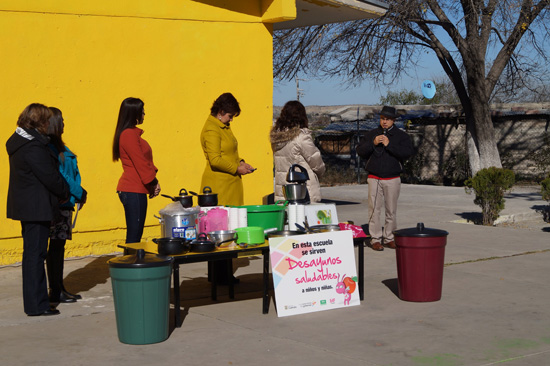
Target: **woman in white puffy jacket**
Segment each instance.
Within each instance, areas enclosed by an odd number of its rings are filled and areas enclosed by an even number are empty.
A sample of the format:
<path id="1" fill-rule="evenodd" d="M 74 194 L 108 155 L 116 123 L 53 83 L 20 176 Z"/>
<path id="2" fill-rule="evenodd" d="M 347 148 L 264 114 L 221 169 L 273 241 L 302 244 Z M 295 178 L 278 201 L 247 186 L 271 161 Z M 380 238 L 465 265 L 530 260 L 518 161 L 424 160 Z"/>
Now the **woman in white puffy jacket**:
<path id="1" fill-rule="evenodd" d="M 286 177 L 289 170 L 292 164 L 298 164 L 306 168 L 310 179 L 306 182 L 311 203 L 321 201 L 320 185 L 318 177 L 324 173 L 325 169 L 325 165 L 322 159 L 320 151 L 315 145 L 308 126 L 308 121 L 305 107 L 298 101 L 289 101 L 284 106 L 270 133 L 270 140 L 274 157 L 275 191 L 274 189 L 275 201 L 285 199 L 282 189 L 283 185 L 287 184 Z"/>

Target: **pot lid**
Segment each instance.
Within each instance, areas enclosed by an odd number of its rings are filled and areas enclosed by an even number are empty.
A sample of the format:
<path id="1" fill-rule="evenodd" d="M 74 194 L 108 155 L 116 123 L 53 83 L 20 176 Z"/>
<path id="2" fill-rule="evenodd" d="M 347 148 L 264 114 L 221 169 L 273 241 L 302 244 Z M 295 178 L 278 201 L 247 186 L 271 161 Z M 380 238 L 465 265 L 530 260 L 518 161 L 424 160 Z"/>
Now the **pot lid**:
<path id="1" fill-rule="evenodd" d="M 193 196 L 189 193 L 188 192 L 185 188 L 181 188 L 183 189 L 180 189 L 179 194 L 177 197 L 182 198 L 188 197 L 192 197 Z"/>
<path id="2" fill-rule="evenodd" d="M 160 238 L 155 238 L 151 240 L 157 244 L 169 243 L 174 242 L 180 242 L 184 244 L 188 241 L 187 240 L 186 238 L 178 237 L 164 237 Z"/>
<path id="3" fill-rule="evenodd" d="M 217 193 L 213 193 L 211 187 L 207 186 L 206 185 L 203 189 L 203 192 L 199 195 L 202 196 L 213 195 L 217 195 Z"/>
<path id="4" fill-rule="evenodd" d="M 447 236 L 449 233 L 443 230 L 430 228 L 426 228 L 423 223 L 418 223 L 415 228 L 409 228 L 397 230 L 393 232 L 395 236 L 404 237 L 436 237 Z"/>
<path id="5" fill-rule="evenodd" d="M 160 210 L 159 209 L 159 214 L 164 215 L 170 215 L 193 214 L 198 214 L 200 211 L 200 207 L 197 206 L 193 207 L 185 208 L 179 203 L 181 202 L 171 202 L 166 206 Z"/>
<path id="6" fill-rule="evenodd" d="M 151 254 L 146 254 L 143 249 L 138 249 L 136 254 L 128 255 L 120 257 L 113 258 L 108 261 L 110 268 L 148 268 L 155 267 L 168 266 L 172 264 L 173 258 L 167 258 L 159 257 L 155 255 Z"/>
<path id="7" fill-rule="evenodd" d="M 200 233 L 196 239 L 191 242 L 191 244 L 209 244 L 214 245 L 214 242 L 209 240 L 208 241 L 208 237 L 206 233 Z"/>

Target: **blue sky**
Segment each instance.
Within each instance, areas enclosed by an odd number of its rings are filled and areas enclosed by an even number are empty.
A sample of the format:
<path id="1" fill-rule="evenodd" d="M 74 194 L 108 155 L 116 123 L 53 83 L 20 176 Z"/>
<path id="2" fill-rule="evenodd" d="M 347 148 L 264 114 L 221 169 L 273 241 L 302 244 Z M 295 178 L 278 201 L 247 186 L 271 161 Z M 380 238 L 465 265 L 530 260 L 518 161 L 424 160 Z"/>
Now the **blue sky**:
<path id="1" fill-rule="evenodd" d="M 366 80 L 358 87 L 353 88 L 346 86 L 345 80 L 341 79 L 317 80 L 315 78 L 299 76 L 300 79 L 307 79 L 307 81 L 300 80 L 299 84 L 303 94 L 299 100 L 305 105 L 336 105 L 359 104 L 378 105 L 381 97 L 386 95 L 388 91 L 412 90 L 421 93 L 421 85 L 424 80 L 430 80 L 447 78 L 433 51 L 426 50 L 419 54 L 418 66 L 407 70 L 408 75 L 402 74 L 401 79 L 390 86 L 376 86 L 373 82 Z M 282 106 L 289 100 L 297 100 L 296 83 L 295 79 L 289 82 L 277 82 L 275 79 L 273 93 L 273 106 Z M 444 44 L 447 42 L 451 43 L 446 34 L 436 27 L 435 31 L 439 38 Z M 454 46 L 449 44 L 450 49 L 454 51 Z"/>
<path id="2" fill-rule="evenodd" d="M 316 80 L 315 78 L 299 76 L 300 80 L 299 85 L 303 93 L 299 100 L 305 105 L 336 105 L 359 104 L 378 105 L 381 97 L 386 95 L 388 91 L 412 90 L 421 93 L 421 85 L 424 80 L 446 80 L 446 76 L 433 51 L 429 50 L 420 56 L 417 68 L 406 70 L 408 75 L 402 74 L 401 79 L 391 86 L 376 86 L 368 80 L 363 81 L 359 87 L 347 87 L 343 79 Z M 274 81 L 273 98 L 273 105 L 282 106 L 289 100 L 297 100 L 296 80 L 281 82 Z M 449 50 L 455 49 L 447 38 L 446 34 L 436 28 L 440 41 L 449 43 Z M 532 50 L 528 45 L 523 51 L 530 55 Z M 496 50 L 488 50 L 488 55 L 495 55 L 499 46 Z M 549 41 L 542 44 L 542 48 L 546 47 Z M 534 28 L 534 32 L 539 32 L 540 28 Z M 488 56 L 488 61 L 493 59 Z M 540 66 L 545 66 L 544 61 Z"/>
<path id="3" fill-rule="evenodd" d="M 303 93 L 299 100 L 305 105 L 331 105 L 364 104 L 374 105 L 379 104 L 380 97 L 386 95 L 388 91 L 412 90 L 421 93 L 421 85 L 424 80 L 432 80 L 436 78 L 446 77 L 441 67 L 435 58 L 430 59 L 427 55 L 425 58 L 425 67 L 420 67 L 414 70 L 409 70 L 410 76 L 402 75 L 401 79 L 395 84 L 389 87 L 385 86 L 376 87 L 373 83 L 367 80 L 363 81 L 361 86 L 352 88 L 345 85 L 345 80 L 341 79 L 317 80 L 310 77 L 299 77 L 299 86 Z M 297 100 L 296 81 L 294 80 L 289 82 L 280 82 L 274 81 L 273 102 L 274 106 L 283 106 L 288 100 Z"/>

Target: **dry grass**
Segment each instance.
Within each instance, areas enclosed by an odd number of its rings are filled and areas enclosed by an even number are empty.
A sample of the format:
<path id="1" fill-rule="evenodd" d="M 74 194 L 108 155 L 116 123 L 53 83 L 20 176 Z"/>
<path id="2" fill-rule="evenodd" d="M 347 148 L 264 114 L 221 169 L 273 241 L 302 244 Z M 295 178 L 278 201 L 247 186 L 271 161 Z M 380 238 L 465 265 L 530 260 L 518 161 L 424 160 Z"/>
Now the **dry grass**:
<path id="1" fill-rule="evenodd" d="M 357 174 L 355 170 L 350 168 L 348 164 L 344 165 L 336 161 L 335 162 L 329 161 L 325 161 L 326 169 L 325 173 L 320 179 L 320 184 L 323 186 L 334 186 L 356 184 L 366 184 L 366 176 L 363 171 L 360 178 L 358 182 Z"/>

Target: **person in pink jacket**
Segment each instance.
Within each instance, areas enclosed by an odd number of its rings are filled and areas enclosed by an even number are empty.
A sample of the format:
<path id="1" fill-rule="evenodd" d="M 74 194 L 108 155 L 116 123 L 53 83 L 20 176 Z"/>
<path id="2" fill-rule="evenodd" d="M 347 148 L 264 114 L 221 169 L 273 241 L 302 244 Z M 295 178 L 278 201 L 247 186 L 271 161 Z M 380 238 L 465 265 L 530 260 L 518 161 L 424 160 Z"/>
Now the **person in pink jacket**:
<path id="1" fill-rule="evenodd" d="M 320 151 L 315 145 L 308 126 L 308 121 L 305 107 L 298 101 L 289 101 L 284 106 L 270 133 L 270 140 L 274 156 L 275 180 L 274 195 L 275 201 L 285 199 L 282 190 L 282 186 L 286 184 L 286 176 L 292 164 L 298 164 L 307 170 L 309 177 L 307 184 L 310 202 L 317 202 L 321 201 L 321 196 L 319 178 L 325 171 L 325 166 Z"/>

